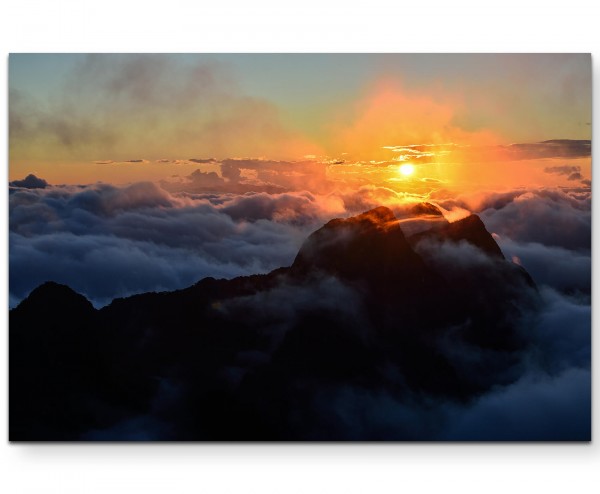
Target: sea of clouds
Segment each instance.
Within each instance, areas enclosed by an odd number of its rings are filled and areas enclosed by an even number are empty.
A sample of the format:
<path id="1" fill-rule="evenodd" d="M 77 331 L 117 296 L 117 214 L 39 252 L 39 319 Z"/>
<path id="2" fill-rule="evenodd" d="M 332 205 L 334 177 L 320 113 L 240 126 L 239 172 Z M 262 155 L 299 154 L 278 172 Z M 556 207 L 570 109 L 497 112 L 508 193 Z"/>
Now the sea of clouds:
<path id="1" fill-rule="evenodd" d="M 301 190 L 274 192 L 204 192 L 195 188 L 168 191 L 157 183 L 143 182 L 122 186 L 99 184 L 80 186 L 54 186 L 35 176 L 10 183 L 9 279 L 10 307 L 16 306 L 33 288 L 48 280 L 67 284 L 101 308 L 115 298 L 143 292 L 182 289 L 205 277 L 226 278 L 265 272 L 291 264 L 305 238 L 333 217 L 348 216 L 382 204 L 390 205 L 399 218 L 406 213 L 406 206 L 397 206 L 403 195 L 382 187 L 366 186 L 350 191 L 335 190 L 322 194 Z M 589 438 L 591 413 L 591 191 L 589 186 L 566 188 L 519 189 L 513 191 L 466 194 L 456 197 L 433 193 L 430 200 L 448 212 L 464 211 L 478 213 L 508 259 L 525 267 L 537 283 L 542 302 L 540 310 L 518 324 L 531 343 L 512 369 L 510 384 L 498 385 L 473 401 L 462 405 L 439 397 L 404 394 L 400 399 L 386 387 L 367 389 L 348 384 L 327 391 L 327 395 L 314 394 L 308 412 L 315 421 L 313 427 L 328 429 L 333 437 L 356 439 L 365 437 L 492 440 L 581 439 Z M 274 296 L 293 316 L 296 304 L 315 298 L 309 293 L 289 293 L 282 286 L 251 307 L 269 306 Z M 316 292 L 319 303 L 337 306 L 336 297 L 325 294 L 343 292 L 335 280 L 324 280 Z M 456 347 L 446 349 L 456 355 L 467 372 L 477 372 L 477 358 L 487 358 Z M 150 415 L 132 418 L 136 428 L 159 430 L 163 425 Z M 89 438 L 110 436 L 111 431 L 92 432 Z M 448 249 L 448 259 L 456 260 L 457 250 Z M 244 300 L 231 302 L 231 308 L 244 306 Z M 349 313 L 349 320 L 360 320 L 360 314 Z M 399 379 L 391 369 L 389 383 Z M 463 261 L 476 262 L 476 255 Z"/>

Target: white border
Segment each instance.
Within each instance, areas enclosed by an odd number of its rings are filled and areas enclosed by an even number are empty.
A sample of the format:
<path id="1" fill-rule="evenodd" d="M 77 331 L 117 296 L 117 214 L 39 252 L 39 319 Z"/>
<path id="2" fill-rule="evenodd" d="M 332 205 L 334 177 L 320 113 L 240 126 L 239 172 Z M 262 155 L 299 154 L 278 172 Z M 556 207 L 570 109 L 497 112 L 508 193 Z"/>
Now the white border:
<path id="1" fill-rule="evenodd" d="M 530 5 L 514 0 L 492 2 L 424 0 L 405 5 L 392 1 L 373 0 L 357 8 L 344 1 L 337 5 L 315 0 L 292 3 L 258 0 L 252 2 L 221 0 L 213 5 L 201 1 L 175 0 L 168 2 L 109 0 L 90 2 L 79 0 L 4 0 L 0 9 L 0 31 L 3 60 L 0 79 L 6 84 L 7 52 L 289 52 L 591 52 L 599 56 L 597 31 L 598 3 L 589 1 L 547 1 Z M 424 492 L 432 490 L 447 492 L 594 492 L 600 484 L 600 456 L 597 442 L 585 445 L 404 444 L 388 445 L 40 445 L 8 445 L 7 440 L 6 314 L 2 324 L 0 379 L 0 422 L 3 427 L 0 449 L 0 484 L 5 492 L 201 492 L 360 492 Z M 7 267 L 7 186 L 0 188 L 3 225 L 2 254 Z M 6 165 L 7 122 L 0 119 L 3 160 Z M 598 246 L 598 208 L 594 205 L 594 246 Z M 0 297 L 7 302 L 7 276 L 4 277 Z M 598 402 L 598 379 L 594 379 L 594 404 Z M 5 96 L 0 99 L 2 114 L 7 116 Z M 599 108 L 595 98 L 594 116 Z M 598 91 L 598 77 L 593 86 Z"/>

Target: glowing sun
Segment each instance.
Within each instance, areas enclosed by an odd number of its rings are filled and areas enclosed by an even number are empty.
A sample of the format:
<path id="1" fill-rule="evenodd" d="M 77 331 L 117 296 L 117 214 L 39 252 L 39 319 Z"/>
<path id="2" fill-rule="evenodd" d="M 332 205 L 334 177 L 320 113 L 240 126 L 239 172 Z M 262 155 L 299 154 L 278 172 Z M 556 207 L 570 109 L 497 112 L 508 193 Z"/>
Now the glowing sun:
<path id="1" fill-rule="evenodd" d="M 404 164 L 399 167 L 399 173 L 405 176 L 409 176 L 413 174 L 415 170 L 414 166 L 411 164 Z"/>

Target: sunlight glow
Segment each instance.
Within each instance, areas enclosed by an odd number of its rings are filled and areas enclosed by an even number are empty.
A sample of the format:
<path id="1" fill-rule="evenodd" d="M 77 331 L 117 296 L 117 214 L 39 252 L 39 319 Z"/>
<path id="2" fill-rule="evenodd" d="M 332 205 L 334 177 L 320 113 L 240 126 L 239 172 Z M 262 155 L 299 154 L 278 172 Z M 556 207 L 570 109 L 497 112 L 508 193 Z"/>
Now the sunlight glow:
<path id="1" fill-rule="evenodd" d="M 404 164 L 399 167 L 399 171 L 402 175 L 407 176 L 409 176 L 413 174 L 415 170 L 414 166 L 411 164 Z"/>

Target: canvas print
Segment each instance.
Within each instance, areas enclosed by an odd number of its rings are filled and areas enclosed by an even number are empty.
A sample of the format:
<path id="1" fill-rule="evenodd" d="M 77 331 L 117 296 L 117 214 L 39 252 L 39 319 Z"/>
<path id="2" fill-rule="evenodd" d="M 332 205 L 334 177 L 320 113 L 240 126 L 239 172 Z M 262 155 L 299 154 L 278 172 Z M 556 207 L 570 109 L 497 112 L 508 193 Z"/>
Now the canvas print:
<path id="1" fill-rule="evenodd" d="M 557 54 L 12 54 L 9 58 L 9 439 L 13 441 L 591 441 L 591 55 Z"/>

